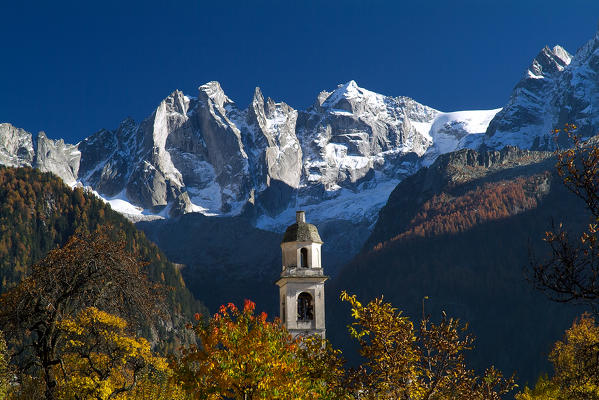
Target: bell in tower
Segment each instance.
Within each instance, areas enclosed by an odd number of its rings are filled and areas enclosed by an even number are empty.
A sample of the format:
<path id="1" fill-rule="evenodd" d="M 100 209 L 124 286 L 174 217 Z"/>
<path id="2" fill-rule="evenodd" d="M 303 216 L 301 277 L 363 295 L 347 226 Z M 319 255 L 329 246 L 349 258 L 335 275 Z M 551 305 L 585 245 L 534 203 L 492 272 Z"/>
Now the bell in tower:
<path id="1" fill-rule="evenodd" d="M 279 287 L 280 299 L 280 317 L 287 330 L 294 336 L 301 335 L 305 336 L 317 334 L 325 339 L 325 323 L 324 282 L 329 278 L 323 274 L 321 262 L 321 249 L 322 241 L 315 225 L 306 223 L 305 211 L 296 211 L 296 222 L 287 228 L 281 244 L 282 254 L 282 270 L 280 278 L 276 283 Z"/>

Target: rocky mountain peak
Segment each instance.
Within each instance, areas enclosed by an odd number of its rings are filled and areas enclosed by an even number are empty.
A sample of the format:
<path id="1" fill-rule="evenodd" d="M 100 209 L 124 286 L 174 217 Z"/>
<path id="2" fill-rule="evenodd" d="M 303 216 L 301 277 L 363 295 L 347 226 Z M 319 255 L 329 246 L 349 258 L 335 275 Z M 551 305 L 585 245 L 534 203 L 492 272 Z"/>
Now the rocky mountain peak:
<path id="1" fill-rule="evenodd" d="M 81 156 L 81 154 L 76 145 L 66 144 L 63 139 L 55 140 L 47 138 L 45 132 L 41 131 L 37 135 L 34 166 L 44 172 L 52 172 L 58 176 L 69 185 L 75 184 L 77 180 Z"/>
<path id="2" fill-rule="evenodd" d="M 489 125 L 487 132 L 488 139 L 483 142 L 491 148 L 500 148 L 506 145 L 514 145 L 522 148 L 543 149 L 552 149 L 555 145 L 552 135 L 552 131 L 563 127 L 564 123 L 572 123 L 578 126 L 578 134 L 588 137 L 599 133 L 599 116 L 596 111 L 599 100 L 599 32 L 572 56 L 562 47 L 544 48 L 535 59 L 522 80 L 516 84 L 508 103 L 495 117 Z M 567 138 L 559 137 L 560 145 L 567 145 Z"/>
<path id="3" fill-rule="evenodd" d="M 527 72 L 527 78 L 540 79 L 549 77 L 553 77 L 564 70 L 564 69 L 570 62 L 572 57 L 565 49 L 557 45 L 552 50 L 547 46 L 544 47 L 535 58 Z"/>
<path id="4" fill-rule="evenodd" d="M 439 112 L 405 97 L 388 97 L 362 88 L 353 80 L 338 86 L 335 90 L 321 92 L 312 108 L 300 112 L 286 104 L 264 96 L 257 87 L 249 107 L 242 110 L 227 96 L 218 82 L 213 81 L 199 86 L 197 99 L 175 90 L 160 103 L 151 115 L 138 124 L 127 118 L 114 130 L 101 130 L 73 147 L 41 137 L 35 146 L 36 165 L 45 170 L 51 170 L 70 183 L 78 181 L 93 188 L 118 209 L 136 219 L 148 214 L 165 217 L 192 212 L 225 216 L 239 215 L 245 209 L 257 218 L 256 225 L 268 229 L 280 229 L 288 225 L 287 212 L 293 212 L 297 206 L 308 206 L 318 222 L 333 218 L 361 221 L 369 227 L 395 184 L 438 156 L 456 148 L 460 137 L 485 130 L 487 119 L 468 112 L 451 114 Z M 445 120 L 434 122 L 443 113 Z M 433 148 L 432 143 L 438 140 L 439 145 Z"/>
<path id="5" fill-rule="evenodd" d="M 359 91 L 362 90 L 358 85 L 355 80 L 351 80 L 343 84 L 338 85 L 336 92 L 339 92 L 349 96 L 350 95 L 354 94 Z"/>
<path id="6" fill-rule="evenodd" d="M 126 117 L 119 125 L 116 131 L 116 135 L 117 139 L 125 143 L 137 139 L 133 137 L 133 136 L 137 129 L 137 124 L 134 119 L 130 117 Z"/>
<path id="7" fill-rule="evenodd" d="M 137 125 L 136 124 L 135 120 L 132 117 L 128 116 L 122 120 L 119 125 L 119 128 L 117 129 L 128 129 Z"/>
<path id="8" fill-rule="evenodd" d="M 372 109 L 381 108 L 383 96 L 359 87 L 354 80 L 351 80 L 345 84 L 341 84 L 320 104 L 324 108 L 335 109 L 351 113 L 358 114 L 365 112 L 368 108 Z"/>
<path id="9" fill-rule="evenodd" d="M 317 97 L 317 99 L 313 107 L 320 108 L 326 100 L 332 93 L 332 92 L 325 91 L 321 91 Z"/>
<path id="10" fill-rule="evenodd" d="M 260 88 L 261 87 L 256 87 L 254 91 L 253 99 L 252 100 L 252 104 L 258 104 L 256 105 L 264 104 L 264 97 Z"/>
<path id="11" fill-rule="evenodd" d="M 599 48 L 599 30 L 592 39 L 591 39 L 580 48 L 573 57 L 572 61 L 572 65 L 574 68 L 578 68 L 588 63 L 589 61 L 597 51 Z"/>
<path id="12" fill-rule="evenodd" d="M 177 113 L 184 115 L 188 112 L 189 100 L 180 90 L 176 90 L 173 92 L 162 101 L 166 106 L 168 112 L 172 112 Z"/>
<path id="13" fill-rule="evenodd" d="M 8 123 L 0 123 L 0 164 L 10 166 L 32 166 L 34 158 L 34 150 L 32 138 L 32 135 L 24 130 L 16 127 Z"/>
<path id="14" fill-rule="evenodd" d="M 227 97 L 219 82 L 215 81 L 211 81 L 199 87 L 199 100 L 210 101 L 217 105 L 218 108 L 224 108 L 225 104 L 234 103 L 231 99 Z"/>
<path id="15" fill-rule="evenodd" d="M 561 46 L 559 45 L 555 45 L 552 50 L 552 53 L 557 57 L 563 61 L 565 65 L 569 65 L 572 59 L 572 55 L 565 49 Z"/>

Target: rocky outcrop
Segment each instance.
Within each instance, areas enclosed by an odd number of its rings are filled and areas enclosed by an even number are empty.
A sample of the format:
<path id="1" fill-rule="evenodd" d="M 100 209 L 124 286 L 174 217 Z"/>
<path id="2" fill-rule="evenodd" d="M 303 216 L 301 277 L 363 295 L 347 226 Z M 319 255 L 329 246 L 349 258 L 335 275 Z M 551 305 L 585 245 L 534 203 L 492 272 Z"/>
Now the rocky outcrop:
<path id="1" fill-rule="evenodd" d="M 92 183 L 95 190 L 108 197 L 113 197 L 123 190 L 130 176 L 131 160 L 136 154 L 134 150 L 137 146 L 137 126 L 134 120 L 126 118 L 115 131 L 102 130 L 85 139 L 77 145 L 82 155 L 80 163 L 79 179 L 84 182 Z"/>
<path id="2" fill-rule="evenodd" d="M 246 122 L 239 125 L 248 127 L 244 135 L 256 186 L 260 191 L 271 185 L 271 180 L 280 181 L 293 188 L 299 188 L 302 170 L 302 149 L 295 133 L 298 112 L 284 103 L 275 103 L 270 97 L 265 100 L 260 89 L 256 88 L 252 102 L 246 112 Z"/>
<path id="3" fill-rule="evenodd" d="M 298 207 L 313 207 L 310 211 L 313 221 L 345 220 L 353 223 L 370 225 L 392 189 L 400 180 L 432 162 L 438 155 L 460 148 L 460 140 L 472 134 L 481 134 L 496 111 L 482 112 L 442 113 L 408 98 L 384 96 L 359 87 L 353 80 L 330 91 L 321 91 L 312 107 L 299 112 L 283 102 L 276 102 L 256 88 L 251 104 L 242 110 L 226 95 L 218 82 L 209 82 L 199 87 L 196 98 L 175 91 L 162 101 L 150 116 L 138 124 L 128 117 L 114 131 L 100 130 L 75 146 L 49 140 L 42 133 L 34 150 L 27 150 L 31 135 L 14 129 L 5 133 L 4 163 L 34 164 L 44 170 L 54 172 L 71 185 L 77 181 L 92 188 L 107 199 L 119 199 L 115 205 L 130 203 L 123 211 L 157 215 L 165 217 L 194 212 L 210 215 L 233 216 L 247 210 L 259 227 L 277 230 L 288 225 L 287 213 Z M 366 191 L 372 194 L 351 197 Z"/>
<path id="4" fill-rule="evenodd" d="M 405 156 L 412 154 L 422 156 L 433 142 L 426 132 L 418 131 L 413 124 L 431 124 L 439 112 L 407 98 L 390 98 L 358 87 L 355 81 L 351 81 L 330 92 L 322 92 L 313 106 L 299 116 L 297 132 L 304 151 L 304 175 L 306 183 L 322 185 L 325 190 L 333 191 L 341 187 L 356 188 L 360 182 L 375 170 L 391 178 L 399 178 L 406 172 L 404 168 L 400 168 Z"/>
<path id="5" fill-rule="evenodd" d="M 35 154 L 31 134 L 22 129 L 17 128 L 7 123 L 2 123 L 0 126 L 0 164 L 13 167 L 24 166 L 32 166 Z"/>
<path id="6" fill-rule="evenodd" d="M 500 148 L 506 145 L 516 145 L 523 148 L 550 149 L 556 147 L 552 131 L 563 127 L 565 123 L 574 124 L 578 127 L 578 133 L 588 137 L 599 133 L 599 116 L 596 111 L 599 106 L 599 32 L 572 56 L 560 46 L 556 46 L 551 49 L 546 46 L 535 58 L 522 79 L 515 87 L 508 103 L 490 123 L 483 142 L 489 147 Z M 561 145 L 565 144 L 565 138 L 560 137 Z"/>
<path id="7" fill-rule="evenodd" d="M 60 177 L 63 181 L 69 185 L 74 185 L 77 180 L 81 154 L 78 150 L 76 145 L 65 144 L 63 140 L 61 139 L 55 141 L 47 138 L 44 132 L 40 132 L 37 137 L 34 164 L 35 167 L 44 172 L 51 172 Z"/>
<path id="8" fill-rule="evenodd" d="M 65 144 L 63 140 L 54 140 L 47 138 L 44 132 L 39 133 L 34 144 L 34 142 L 32 134 L 22 129 L 17 128 L 7 123 L 2 123 L 0 126 L 0 165 L 4 165 L 14 167 L 32 166 L 37 168 L 44 172 L 51 172 L 58 176 L 66 183 L 73 186 L 77 181 L 80 159 L 81 154 L 75 145 Z"/>

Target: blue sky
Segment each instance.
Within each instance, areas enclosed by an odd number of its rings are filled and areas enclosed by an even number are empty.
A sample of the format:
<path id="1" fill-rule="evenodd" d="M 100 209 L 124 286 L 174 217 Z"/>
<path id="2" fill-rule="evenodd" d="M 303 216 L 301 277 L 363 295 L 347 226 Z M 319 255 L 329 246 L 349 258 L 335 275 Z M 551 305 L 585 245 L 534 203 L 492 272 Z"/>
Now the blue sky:
<path id="1" fill-rule="evenodd" d="M 542 1 L 530 0 L 425 1 L 380 1 L 376 0 L 282 1 L 91 1 L 42 1 L 4 2 L 0 10 L 0 122 L 8 122 L 33 132 L 44 130 L 52 138 L 63 138 L 71 144 L 102 128 L 114 129 L 123 118 L 130 116 L 139 121 L 149 115 L 161 100 L 177 88 L 195 96 L 199 84 L 218 79 L 228 95 L 243 108 L 249 103 L 255 86 L 260 86 L 264 94 L 299 109 L 309 106 L 321 90 L 332 89 L 338 84 L 354 78 L 361 87 L 392 96 L 404 95 L 443 111 L 501 107 L 533 58 L 544 45 L 560 44 L 573 53 L 596 33 L 599 19 L 599 0 Z"/>

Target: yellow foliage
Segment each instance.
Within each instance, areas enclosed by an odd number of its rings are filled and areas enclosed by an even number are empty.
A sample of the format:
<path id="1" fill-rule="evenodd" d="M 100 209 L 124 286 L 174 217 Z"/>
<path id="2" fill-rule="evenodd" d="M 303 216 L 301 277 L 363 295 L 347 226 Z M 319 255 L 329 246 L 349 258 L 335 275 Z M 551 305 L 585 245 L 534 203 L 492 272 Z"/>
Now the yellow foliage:
<path id="1" fill-rule="evenodd" d="M 126 332 L 127 322 L 119 317 L 100 310 L 94 307 L 90 307 L 83 310 L 74 317 L 62 320 L 57 327 L 65 332 L 66 343 L 62 366 L 56 372 L 58 379 L 58 392 L 60 398 L 74 398 L 76 393 L 78 398 L 91 398 L 105 400 L 112 398 L 122 398 L 137 385 L 139 377 L 151 370 L 163 373 L 168 370 L 168 364 L 164 358 L 153 356 L 149 342 L 145 339 L 133 337 Z"/>
<path id="2" fill-rule="evenodd" d="M 516 400 L 558 400 L 581 399 L 599 399 L 599 327 L 593 317 L 585 313 L 566 331 L 563 340 L 556 342 L 549 358 L 554 368 L 554 376 L 550 379 L 546 377 L 541 377 L 533 390 L 527 388 L 516 396 Z"/>
<path id="3" fill-rule="evenodd" d="M 0 332 L 0 400 L 4 400 L 6 398 L 9 387 L 10 372 L 9 367 L 9 356 L 7 350 L 7 346 L 1 331 Z"/>
<path id="4" fill-rule="evenodd" d="M 466 367 L 463 352 L 471 348 L 473 339 L 465 333 L 466 328 L 461 326 L 459 321 L 448 317 L 444 314 L 440 324 L 433 324 L 427 319 L 421 320 L 420 329 L 416 330 L 412 322 L 389 303 L 383 302 L 382 298 L 374 299 L 364 306 L 352 295 L 342 292 L 341 299 L 350 303 L 352 308 L 351 313 L 355 321 L 349 328 L 351 336 L 358 340 L 360 347 L 360 353 L 366 361 L 353 377 L 351 381 L 356 393 L 360 393 L 360 398 L 369 399 L 411 399 L 416 400 L 473 399 L 498 400 L 515 386 L 512 378 L 505 380 L 500 373 L 491 366 L 481 378 Z"/>

